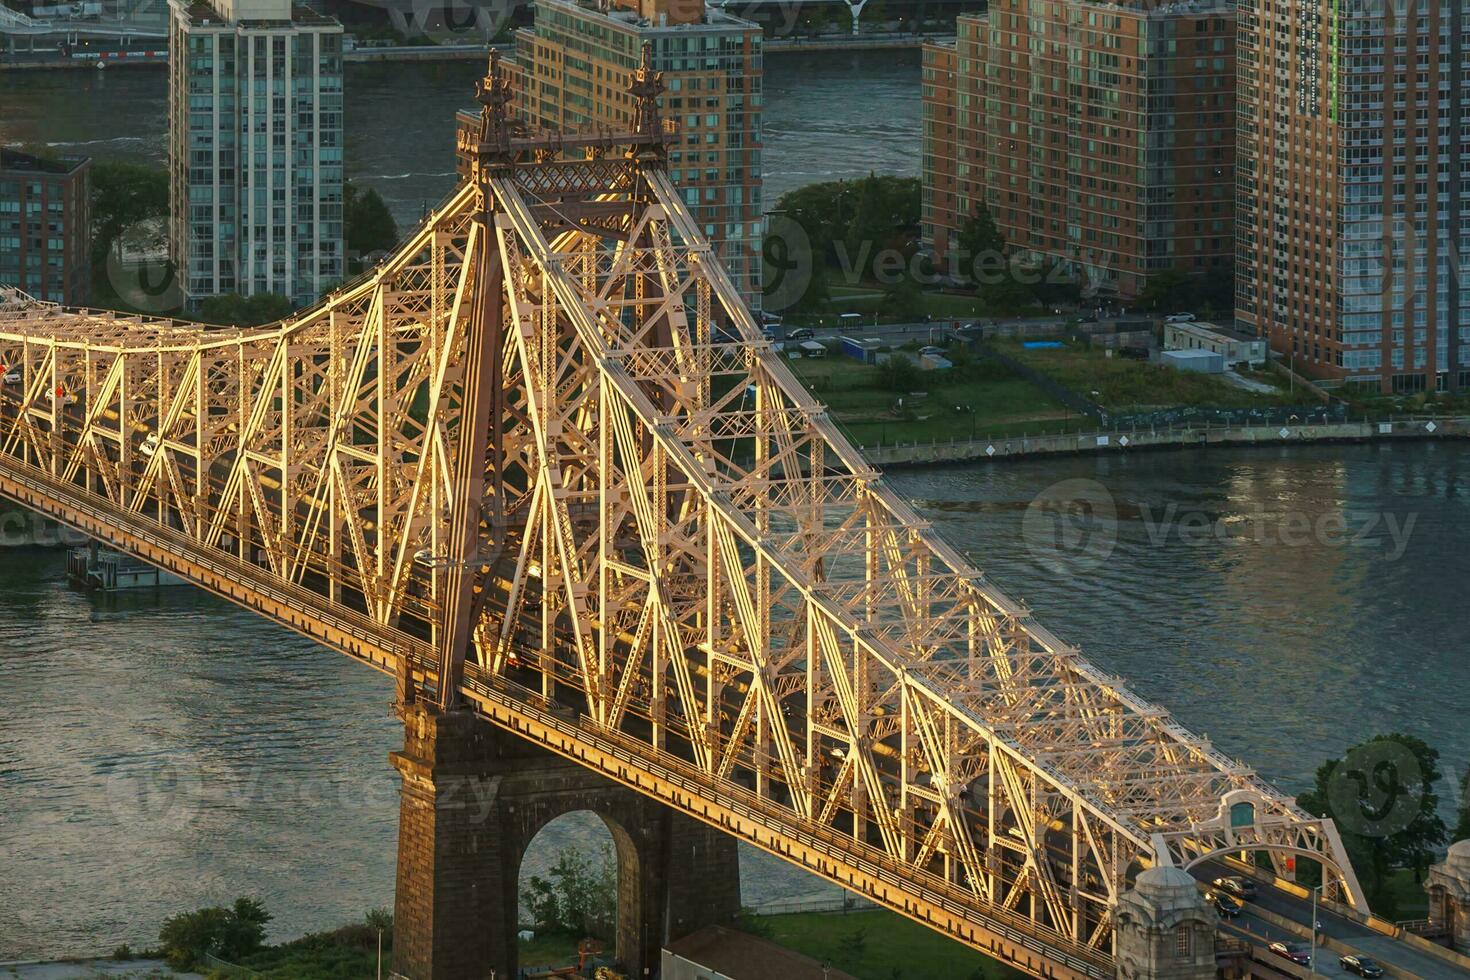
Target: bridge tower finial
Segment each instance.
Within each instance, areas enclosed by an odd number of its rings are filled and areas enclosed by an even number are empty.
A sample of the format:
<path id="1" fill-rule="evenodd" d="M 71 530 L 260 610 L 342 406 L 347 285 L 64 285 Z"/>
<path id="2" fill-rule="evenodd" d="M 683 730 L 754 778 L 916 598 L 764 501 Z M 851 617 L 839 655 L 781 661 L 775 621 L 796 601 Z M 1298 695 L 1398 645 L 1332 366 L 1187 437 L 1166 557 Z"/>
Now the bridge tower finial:
<path id="1" fill-rule="evenodd" d="M 480 153 L 509 153 L 512 128 L 507 107 L 513 97 L 506 73 L 500 63 L 500 52 L 492 46 L 489 55 L 486 75 L 477 85 L 476 99 L 482 106 L 479 131 Z"/>
<path id="2" fill-rule="evenodd" d="M 653 44 L 647 40 L 642 45 L 640 66 L 634 73 L 628 92 L 636 99 L 634 129 L 643 138 L 642 142 L 662 147 L 665 139 L 658 98 L 665 90 L 662 73 L 653 68 Z"/>

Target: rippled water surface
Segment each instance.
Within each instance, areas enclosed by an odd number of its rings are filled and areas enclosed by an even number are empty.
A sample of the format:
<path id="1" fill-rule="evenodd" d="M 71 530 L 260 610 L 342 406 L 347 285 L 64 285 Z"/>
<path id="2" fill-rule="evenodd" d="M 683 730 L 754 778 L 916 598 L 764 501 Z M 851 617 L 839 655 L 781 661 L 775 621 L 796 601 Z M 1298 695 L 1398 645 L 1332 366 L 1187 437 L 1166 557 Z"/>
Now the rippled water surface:
<path id="1" fill-rule="evenodd" d="M 765 58 L 764 174 L 767 206 L 773 206 L 782 193 L 811 182 L 885 172 L 919 175 L 919 54 L 913 50 L 852 53 L 773 53 Z M 485 69 L 478 60 L 439 63 L 372 63 L 347 66 L 345 168 L 350 179 L 381 192 L 404 230 L 455 187 L 454 116 L 458 109 L 473 105 L 474 85 Z M 39 71 L 6 73 L 0 98 L 0 144 L 38 144 L 57 152 L 162 164 L 166 158 L 166 74 L 163 70 L 132 69 L 115 71 Z"/>

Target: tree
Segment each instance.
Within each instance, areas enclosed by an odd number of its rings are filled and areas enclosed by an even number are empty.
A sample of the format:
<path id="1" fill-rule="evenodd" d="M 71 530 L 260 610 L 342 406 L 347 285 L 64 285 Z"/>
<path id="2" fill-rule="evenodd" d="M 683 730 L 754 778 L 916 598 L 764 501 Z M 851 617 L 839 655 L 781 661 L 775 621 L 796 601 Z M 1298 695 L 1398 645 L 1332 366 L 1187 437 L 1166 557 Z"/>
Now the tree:
<path id="1" fill-rule="evenodd" d="M 169 194 L 168 175 L 165 169 L 129 163 L 95 162 L 91 169 L 91 191 L 92 259 L 94 266 L 104 266 L 109 251 L 117 239 L 130 227 L 151 219 L 167 218 L 169 214 Z"/>
<path id="2" fill-rule="evenodd" d="M 1186 305 L 1194 287 L 1188 274 L 1178 268 L 1172 268 L 1150 277 L 1139 297 L 1139 303 L 1145 309 L 1155 313 L 1180 309 Z"/>
<path id="3" fill-rule="evenodd" d="M 974 212 L 968 216 L 956 237 L 956 244 L 962 266 L 956 273 L 971 279 L 976 271 L 977 258 L 1005 255 L 1006 242 L 987 207 L 983 204 L 977 204 Z"/>
<path id="4" fill-rule="evenodd" d="M 914 390 L 919 382 L 919 370 L 913 361 L 904 354 L 893 353 L 880 365 L 879 372 L 880 383 L 890 391 L 905 392 Z"/>
<path id="5" fill-rule="evenodd" d="M 604 850 L 597 864 L 572 849 L 562 850 L 546 878 L 533 874 L 522 893 L 522 901 L 529 910 L 538 929 L 611 938 L 614 928 L 617 904 L 617 873 L 616 864 L 610 848 Z"/>
<path id="6" fill-rule="evenodd" d="M 862 261 L 867 268 L 875 252 L 885 246 L 894 231 L 892 216 L 888 211 L 882 188 L 874 175 L 870 174 L 869 178 L 859 181 L 855 210 L 846 230 L 846 243 L 848 255 L 855 261 Z"/>
<path id="7" fill-rule="evenodd" d="M 922 300 L 922 294 L 919 286 L 913 277 L 907 274 L 901 274 L 895 281 L 886 286 L 879 307 L 881 313 L 902 317 L 915 318 Z"/>
<path id="8" fill-rule="evenodd" d="M 348 250 L 364 255 L 372 252 L 391 249 L 397 244 L 399 236 L 395 220 L 384 201 L 374 188 L 361 192 L 349 181 L 344 183 L 343 197 L 346 246 Z"/>
<path id="9" fill-rule="evenodd" d="M 255 326 L 280 320 L 293 312 L 296 305 L 288 298 L 277 294 L 261 293 L 246 297 L 235 292 L 206 298 L 201 302 L 198 317 L 203 322 L 232 326 Z"/>
<path id="10" fill-rule="evenodd" d="M 921 210 L 921 185 L 918 179 L 871 174 L 856 181 L 840 181 L 812 184 L 784 194 L 778 201 L 775 210 L 799 225 L 809 241 L 817 268 L 843 269 L 860 278 L 869 277 L 876 254 L 902 232 L 917 232 Z M 839 243 L 844 253 L 838 254 Z"/>
<path id="11" fill-rule="evenodd" d="M 231 908 L 216 906 L 174 916 L 166 920 L 160 932 L 160 944 L 171 967 L 180 972 L 194 969 L 207 953 L 231 962 L 237 962 L 260 949 L 265 936 L 265 927 L 272 917 L 257 899 L 241 897 L 237 899 Z"/>
<path id="12" fill-rule="evenodd" d="M 1459 787 L 1460 791 L 1456 826 L 1450 839 L 1454 842 L 1470 839 L 1470 764 L 1468 764 L 1461 778 Z"/>
<path id="13" fill-rule="evenodd" d="M 1437 813 L 1439 800 L 1433 786 L 1443 777 L 1438 767 L 1439 752 L 1415 736 L 1391 733 L 1351 747 L 1343 758 L 1326 761 L 1317 771 L 1314 788 L 1298 800 L 1307 811 L 1334 819 L 1353 864 L 1363 881 L 1371 904 L 1390 915 L 1394 909 L 1385 883 L 1393 867 L 1413 868 L 1417 882 L 1434 858 L 1435 850 L 1448 837 L 1445 825 Z"/>

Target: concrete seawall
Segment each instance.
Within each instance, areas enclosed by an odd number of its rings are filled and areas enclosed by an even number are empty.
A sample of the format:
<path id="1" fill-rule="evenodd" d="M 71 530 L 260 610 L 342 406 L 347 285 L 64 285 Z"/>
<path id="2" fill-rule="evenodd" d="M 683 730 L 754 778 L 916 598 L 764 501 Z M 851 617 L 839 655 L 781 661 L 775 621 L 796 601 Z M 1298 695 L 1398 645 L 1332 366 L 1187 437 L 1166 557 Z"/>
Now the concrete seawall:
<path id="1" fill-rule="evenodd" d="M 1470 438 L 1470 417 L 1440 419 L 1416 419 L 1301 425 L 1237 426 L 1208 425 L 1047 435 L 997 437 L 962 441 L 862 447 L 864 453 L 873 464 L 890 468 L 944 463 L 1087 453 L 1112 453 L 1208 446 L 1274 446 L 1318 443 L 1388 441 L 1424 439 Z"/>

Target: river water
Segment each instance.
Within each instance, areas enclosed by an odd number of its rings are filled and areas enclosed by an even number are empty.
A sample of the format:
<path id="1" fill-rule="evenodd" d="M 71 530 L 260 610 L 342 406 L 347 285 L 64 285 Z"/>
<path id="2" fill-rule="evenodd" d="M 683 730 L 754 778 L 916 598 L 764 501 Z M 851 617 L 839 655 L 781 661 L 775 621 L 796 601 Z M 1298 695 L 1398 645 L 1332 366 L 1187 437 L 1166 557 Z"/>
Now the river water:
<path id="1" fill-rule="evenodd" d="M 764 169 L 766 202 L 772 207 L 781 194 L 810 182 L 866 175 L 871 172 L 919 175 L 919 55 L 911 51 L 770 53 L 765 60 Z M 383 195 L 404 231 L 455 186 L 454 117 L 456 110 L 473 105 L 474 85 L 485 69 L 479 61 L 458 60 L 441 63 L 365 63 L 346 66 L 345 164 L 348 178 Z M 0 145 L 35 145 L 60 153 L 164 164 L 167 151 L 166 73 L 162 70 L 130 69 L 111 71 L 35 71 L 0 73 Z"/>
<path id="2" fill-rule="evenodd" d="M 1321 759 L 1379 731 L 1404 730 L 1428 739 L 1457 773 L 1470 758 L 1470 650 L 1462 606 L 1470 576 L 1470 446 L 1426 444 L 1096 456 L 895 472 L 890 478 L 948 537 L 1062 637 L 1289 791 L 1305 789 Z M 66 589 L 60 550 L 9 546 L 29 531 L 12 516 L 0 523 L 0 960 L 98 951 L 152 940 L 163 916 L 246 893 L 260 895 L 277 917 L 273 934 L 284 937 L 346 921 L 392 901 L 397 782 L 385 758 L 398 742 L 385 679 L 219 601 L 187 589 L 99 600 Z M 914 52 L 768 57 L 765 161 L 768 201 L 805 182 L 868 172 L 917 173 L 918 61 Z M 356 181 L 379 188 L 405 226 L 453 186 L 452 111 L 468 102 L 477 63 L 358 65 L 349 67 L 348 170 Z M 162 162 L 165 119 L 163 72 L 138 71 L 0 74 L 0 143 L 45 143 L 60 151 Z M 757 903 L 821 891 L 819 882 L 750 852 L 743 862 L 746 901 Z M 542 869 L 560 846 L 594 846 L 596 822 L 568 817 L 547 830 L 527 866 Z M 1054 516 L 1080 499 L 1094 516 L 1058 538 Z"/>

